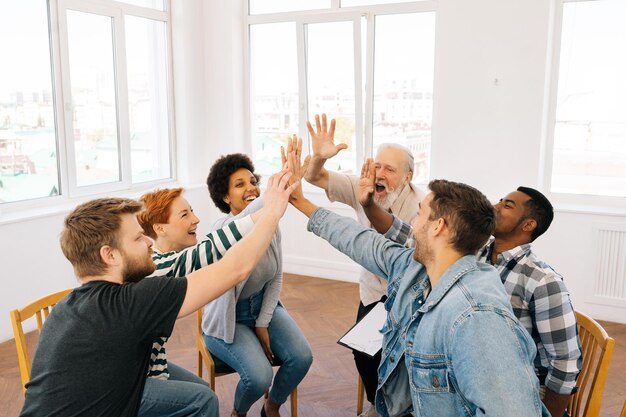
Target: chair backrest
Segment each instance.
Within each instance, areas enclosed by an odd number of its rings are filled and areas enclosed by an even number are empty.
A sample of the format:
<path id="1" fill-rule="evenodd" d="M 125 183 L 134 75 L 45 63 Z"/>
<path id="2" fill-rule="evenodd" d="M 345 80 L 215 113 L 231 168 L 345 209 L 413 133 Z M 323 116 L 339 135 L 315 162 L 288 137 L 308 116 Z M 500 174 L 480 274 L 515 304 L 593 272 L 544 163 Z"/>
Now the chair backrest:
<path id="1" fill-rule="evenodd" d="M 623 407 L 621 412 L 620 417 L 626 417 L 626 401 L 624 401 Z"/>
<path id="2" fill-rule="evenodd" d="M 31 363 L 24 334 L 22 323 L 34 316 L 36 317 L 37 327 L 38 333 L 40 333 L 44 321 L 48 316 L 52 307 L 57 304 L 60 300 L 72 291 L 72 289 L 68 289 L 45 296 L 20 309 L 11 310 L 10 315 L 15 339 L 23 391 L 25 392 L 25 386 L 29 380 L 31 369 Z"/>
<path id="3" fill-rule="evenodd" d="M 597 322 L 580 311 L 576 311 L 576 315 L 583 359 L 582 369 L 577 379 L 578 390 L 572 397 L 568 406 L 567 411 L 571 417 L 599 417 L 601 401 L 615 342 Z"/>

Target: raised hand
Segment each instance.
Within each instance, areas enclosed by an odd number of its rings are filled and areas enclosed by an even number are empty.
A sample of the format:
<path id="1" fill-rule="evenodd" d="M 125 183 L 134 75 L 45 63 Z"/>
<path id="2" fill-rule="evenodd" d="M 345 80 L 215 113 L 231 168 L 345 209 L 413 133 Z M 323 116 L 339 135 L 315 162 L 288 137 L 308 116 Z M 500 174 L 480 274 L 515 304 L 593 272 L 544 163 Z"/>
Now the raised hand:
<path id="1" fill-rule="evenodd" d="M 314 130 L 310 122 L 307 121 L 307 126 L 311 139 L 313 154 L 314 157 L 326 160 L 334 156 L 342 150 L 349 147 L 345 144 L 334 145 L 335 120 L 331 119 L 329 129 L 328 127 L 326 114 L 322 114 L 320 123 L 320 115 L 315 115 L 316 130 Z"/>
<path id="2" fill-rule="evenodd" d="M 289 170 L 289 163 L 288 166 L 284 169 L 270 177 L 268 181 L 264 197 L 264 215 L 269 215 L 278 218 L 282 217 L 286 209 L 290 195 L 300 184 L 300 180 L 295 181 L 292 185 L 289 184 L 290 180 L 293 175 Z"/>
<path id="3" fill-rule="evenodd" d="M 302 139 L 295 134 L 293 136 L 287 139 L 287 148 L 286 152 L 283 146 L 280 147 L 281 152 L 281 156 L 282 166 L 284 167 L 288 160 L 288 154 L 294 151 L 296 152 L 298 157 L 300 157 L 302 150 Z"/>
<path id="4" fill-rule="evenodd" d="M 287 153 L 282 145 L 281 147 L 281 158 L 283 170 L 287 164 L 290 154 L 294 153 L 294 159 L 290 170 L 293 175 L 290 180 L 290 184 L 301 179 L 306 172 L 311 158 L 309 154 L 301 165 L 302 147 L 302 139 L 294 134 L 292 137 L 287 139 Z"/>
<path id="5" fill-rule="evenodd" d="M 306 171 L 310 159 L 310 155 L 306 157 L 304 164 L 300 165 L 299 157 L 297 156 L 297 152 L 292 151 L 288 154 L 287 159 L 286 165 L 292 174 L 292 178 L 300 178 Z M 295 200 L 304 198 L 301 182 L 292 192 L 289 199 L 292 204 Z"/>
<path id="6" fill-rule="evenodd" d="M 375 164 L 373 158 L 368 158 L 362 166 L 361 172 L 360 179 L 358 183 L 358 196 L 359 202 L 363 207 L 367 207 L 373 204 L 373 197 L 375 189 Z"/>

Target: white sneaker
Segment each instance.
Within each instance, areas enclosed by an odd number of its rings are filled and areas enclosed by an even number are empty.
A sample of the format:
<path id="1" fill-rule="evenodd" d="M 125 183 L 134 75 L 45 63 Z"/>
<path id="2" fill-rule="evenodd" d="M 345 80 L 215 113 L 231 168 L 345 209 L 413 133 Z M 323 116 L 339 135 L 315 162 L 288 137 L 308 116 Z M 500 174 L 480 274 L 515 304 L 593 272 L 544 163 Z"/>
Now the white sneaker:
<path id="1" fill-rule="evenodd" d="M 369 408 L 364 412 L 358 415 L 358 417 L 380 417 L 375 408 L 374 405 L 370 404 Z"/>

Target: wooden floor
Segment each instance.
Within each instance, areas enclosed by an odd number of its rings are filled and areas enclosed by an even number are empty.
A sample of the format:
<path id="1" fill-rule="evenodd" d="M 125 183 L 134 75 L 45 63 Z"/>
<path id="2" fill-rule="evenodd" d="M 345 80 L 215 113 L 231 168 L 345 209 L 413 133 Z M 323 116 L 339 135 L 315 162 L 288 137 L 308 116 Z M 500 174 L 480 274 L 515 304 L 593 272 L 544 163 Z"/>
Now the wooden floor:
<path id="1" fill-rule="evenodd" d="M 356 415 L 356 384 L 357 378 L 351 352 L 337 344 L 336 340 L 353 324 L 358 302 L 358 288 L 356 284 L 329 280 L 316 279 L 295 275 L 286 275 L 281 300 L 298 323 L 310 342 L 314 355 L 314 362 L 308 374 L 299 387 L 299 417 L 343 417 Z M 601 413 L 601 417 L 618 417 L 626 395 L 626 325 L 602 322 L 609 335 L 616 339 L 616 345 L 605 390 Z M 13 340 L 0 344 L 0 417 L 17 416 L 23 403 L 15 345 Z M 168 358 L 189 370 L 196 371 L 196 357 L 194 339 L 194 315 L 178 321 L 173 335 L 168 343 Z M 220 401 L 220 417 L 228 417 L 232 406 L 234 388 L 238 380 L 236 375 L 217 378 L 217 391 Z M 260 401 L 249 411 L 249 416 L 258 416 L 260 412 Z M 286 417 L 290 415 L 288 403 L 282 408 L 282 415 Z M 36 343 L 36 336 L 31 334 L 28 339 L 32 346 Z"/>

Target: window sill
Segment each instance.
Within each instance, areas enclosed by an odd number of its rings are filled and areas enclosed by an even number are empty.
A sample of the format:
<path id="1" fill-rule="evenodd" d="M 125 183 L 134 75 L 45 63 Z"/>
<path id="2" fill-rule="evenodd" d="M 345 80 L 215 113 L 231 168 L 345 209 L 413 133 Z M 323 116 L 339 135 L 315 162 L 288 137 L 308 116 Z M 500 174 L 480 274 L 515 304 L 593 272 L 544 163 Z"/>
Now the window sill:
<path id="1" fill-rule="evenodd" d="M 165 180 L 161 182 L 154 182 L 128 190 L 114 192 L 103 194 L 96 194 L 85 197 L 67 198 L 61 196 L 45 198 L 28 201 L 12 203 L 7 203 L 8 207 L 4 207 L 0 204 L 0 226 L 7 224 L 17 223 L 25 221 L 29 221 L 67 213 L 78 205 L 82 203 L 93 199 L 107 197 L 116 197 L 137 199 L 146 192 L 159 188 L 184 187 L 186 190 L 203 189 L 207 186 L 203 184 L 182 184 L 174 180 Z"/>
<path id="2" fill-rule="evenodd" d="M 554 209 L 556 212 L 565 213 L 582 214 L 606 216 L 621 217 L 626 217 L 626 208 L 613 207 L 597 205 L 570 203 L 554 203 Z"/>

